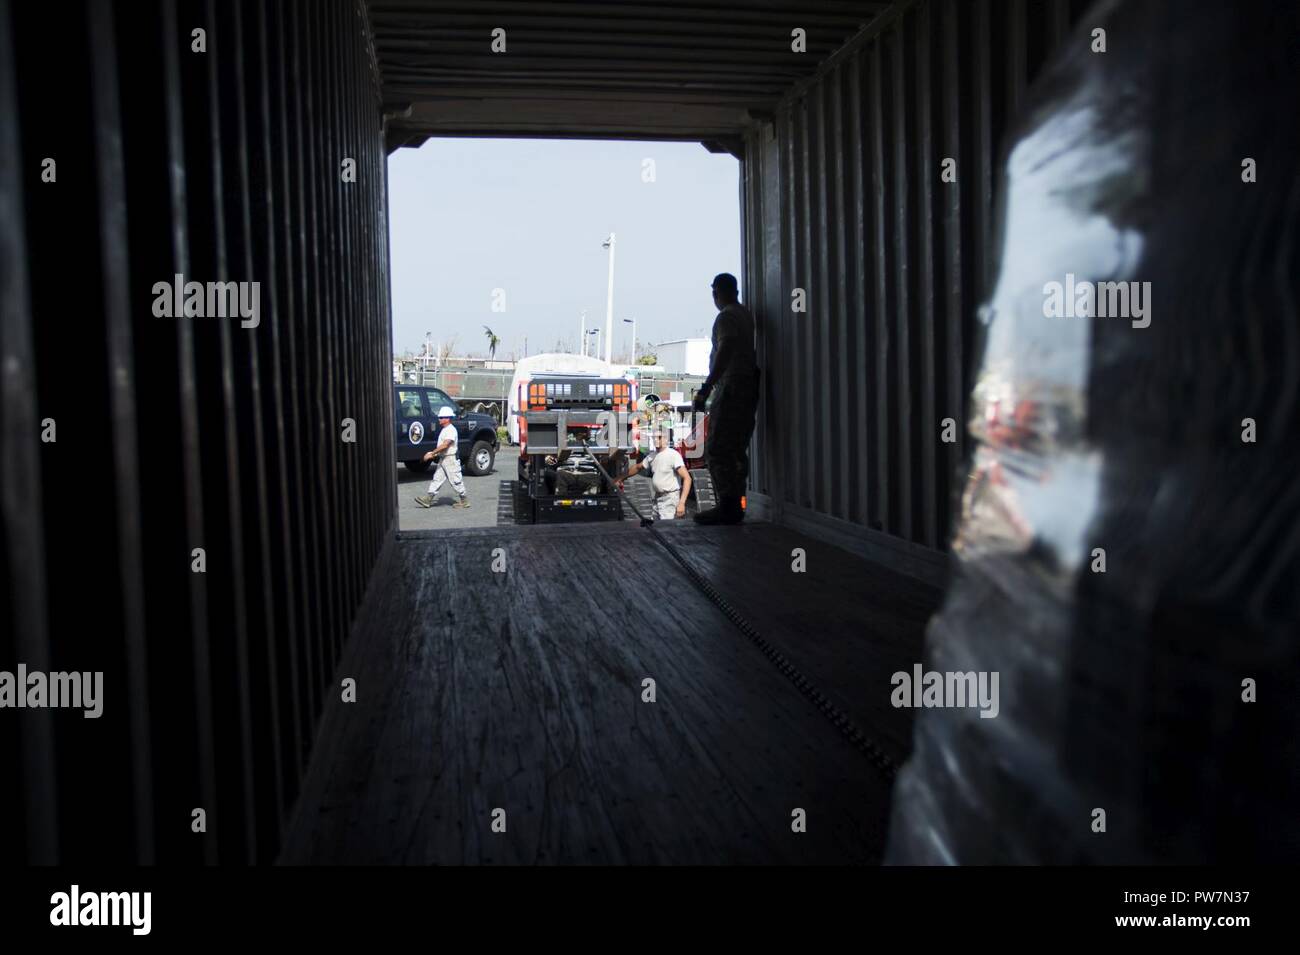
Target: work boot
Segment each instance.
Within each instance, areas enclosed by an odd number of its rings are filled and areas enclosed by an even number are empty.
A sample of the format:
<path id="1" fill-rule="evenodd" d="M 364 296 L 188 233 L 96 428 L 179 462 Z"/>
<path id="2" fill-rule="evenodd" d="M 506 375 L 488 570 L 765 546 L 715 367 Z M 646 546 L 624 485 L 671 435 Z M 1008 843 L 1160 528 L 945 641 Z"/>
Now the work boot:
<path id="1" fill-rule="evenodd" d="M 718 506 L 697 513 L 694 518 L 697 523 L 708 525 L 728 525 L 742 523 L 744 516 L 744 510 L 741 505 L 739 498 L 720 498 Z"/>
<path id="2" fill-rule="evenodd" d="M 471 505 L 467 497 L 460 497 L 452 506 L 456 508 L 467 508 Z"/>
<path id="3" fill-rule="evenodd" d="M 430 494 L 423 494 L 415 497 L 414 499 L 418 506 L 425 508 L 430 508 L 434 505 L 434 500 Z"/>

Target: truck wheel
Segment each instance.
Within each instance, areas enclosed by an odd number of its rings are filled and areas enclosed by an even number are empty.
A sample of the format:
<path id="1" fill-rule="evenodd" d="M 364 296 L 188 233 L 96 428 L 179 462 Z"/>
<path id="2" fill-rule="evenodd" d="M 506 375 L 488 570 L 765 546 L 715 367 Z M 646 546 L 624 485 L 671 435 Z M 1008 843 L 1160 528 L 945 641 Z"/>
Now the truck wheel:
<path id="1" fill-rule="evenodd" d="M 410 471 L 414 473 L 423 473 L 428 470 L 432 462 L 417 459 L 403 462 L 404 466 Z"/>
<path id="2" fill-rule="evenodd" d="M 467 464 L 467 469 L 470 474 L 476 476 L 482 476 L 491 473 L 494 461 L 494 452 L 490 443 L 479 439 L 472 447 Z"/>

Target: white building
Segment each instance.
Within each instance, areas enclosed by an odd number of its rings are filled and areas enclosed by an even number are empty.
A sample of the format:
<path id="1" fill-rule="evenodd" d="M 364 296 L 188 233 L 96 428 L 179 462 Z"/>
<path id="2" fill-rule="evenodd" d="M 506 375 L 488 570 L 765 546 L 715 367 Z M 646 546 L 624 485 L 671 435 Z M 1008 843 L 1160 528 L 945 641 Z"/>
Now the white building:
<path id="1" fill-rule="evenodd" d="M 669 373 L 684 374 L 703 377 L 707 376 L 709 369 L 708 365 L 712 344 L 709 338 L 688 338 L 658 344 L 655 348 L 657 363 Z"/>

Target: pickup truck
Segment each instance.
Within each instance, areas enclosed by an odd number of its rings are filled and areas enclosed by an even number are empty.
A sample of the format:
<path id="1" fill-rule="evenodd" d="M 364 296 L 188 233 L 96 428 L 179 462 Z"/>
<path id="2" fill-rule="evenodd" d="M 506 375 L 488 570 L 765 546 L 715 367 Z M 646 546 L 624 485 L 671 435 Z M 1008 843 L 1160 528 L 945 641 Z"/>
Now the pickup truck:
<path id="1" fill-rule="evenodd" d="M 458 453 L 466 473 L 477 476 L 490 474 L 499 445 L 495 420 L 488 414 L 463 411 L 457 402 L 440 389 L 426 386 L 393 384 L 396 459 L 410 471 L 418 473 L 428 470 L 432 462 L 422 460 L 423 455 L 436 447 L 439 428 L 437 414 L 441 407 L 449 405 L 456 413 L 453 423 L 458 433 Z"/>

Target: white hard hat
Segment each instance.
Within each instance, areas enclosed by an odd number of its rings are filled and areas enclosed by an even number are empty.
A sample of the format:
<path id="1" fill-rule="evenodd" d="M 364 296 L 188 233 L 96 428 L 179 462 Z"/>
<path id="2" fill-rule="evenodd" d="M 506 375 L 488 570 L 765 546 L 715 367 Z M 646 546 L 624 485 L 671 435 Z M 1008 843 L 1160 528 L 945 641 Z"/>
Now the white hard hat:
<path id="1" fill-rule="evenodd" d="M 438 412 L 438 418 L 454 418 L 455 414 L 452 407 L 443 405 Z"/>

